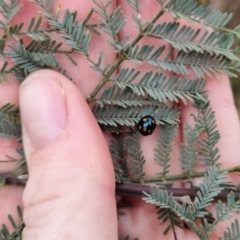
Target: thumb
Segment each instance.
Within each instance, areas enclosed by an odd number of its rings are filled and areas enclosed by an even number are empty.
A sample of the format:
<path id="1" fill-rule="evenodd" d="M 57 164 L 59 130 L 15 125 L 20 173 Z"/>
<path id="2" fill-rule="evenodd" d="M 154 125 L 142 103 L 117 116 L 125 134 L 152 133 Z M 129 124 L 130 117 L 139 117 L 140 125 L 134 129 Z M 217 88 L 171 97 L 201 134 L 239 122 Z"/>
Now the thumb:
<path id="1" fill-rule="evenodd" d="M 107 146 L 104 138 L 85 100 L 76 87 L 62 75 L 50 70 L 41 70 L 30 75 L 20 87 L 20 103 L 23 131 L 23 139 L 29 172 L 29 178 L 23 196 L 25 228 L 23 232 L 23 240 L 49 239 L 117 239 L 117 224 L 113 168 Z"/>

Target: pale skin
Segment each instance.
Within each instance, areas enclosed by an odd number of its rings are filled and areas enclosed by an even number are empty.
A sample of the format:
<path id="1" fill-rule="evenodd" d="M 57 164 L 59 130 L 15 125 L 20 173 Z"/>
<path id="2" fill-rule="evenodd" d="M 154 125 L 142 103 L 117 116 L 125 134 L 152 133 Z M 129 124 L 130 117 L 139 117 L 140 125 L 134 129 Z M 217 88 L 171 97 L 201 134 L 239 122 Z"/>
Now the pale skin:
<path id="1" fill-rule="evenodd" d="M 137 237 L 142 240 L 153 239 L 162 239 L 162 233 L 166 226 L 158 221 L 155 208 L 139 199 L 125 199 L 133 204 L 132 208 L 125 209 L 125 214 L 117 222 L 114 174 L 111 160 L 106 141 L 85 100 L 99 82 L 102 77 L 89 68 L 89 64 L 82 55 L 78 55 L 74 58 L 78 63 L 78 67 L 74 67 L 64 56 L 58 56 L 59 63 L 70 73 L 76 85 L 60 74 L 49 70 L 41 70 L 30 75 L 19 89 L 17 80 L 0 85 L 0 96 L 1 105 L 8 102 L 20 104 L 22 117 L 24 148 L 26 153 L 29 170 L 29 179 L 25 189 L 18 187 L 2 187 L 0 193 L 0 213 L 0 223 L 7 223 L 7 213 L 16 216 L 15 209 L 16 204 L 23 206 L 25 227 L 23 234 L 23 240 L 54 239 L 97 239 L 117 239 L 119 231 L 123 237 L 129 234 L 133 238 Z M 222 74 L 219 79 L 213 78 L 209 79 L 206 87 L 210 92 L 209 96 L 212 107 L 216 113 L 218 128 L 221 134 L 221 139 L 218 145 L 221 155 L 221 163 L 223 168 L 229 168 L 238 164 L 240 157 L 240 126 L 232 95 L 228 78 Z M 181 123 L 176 137 L 171 161 L 172 165 L 171 174 L 181 173 L 178 161 L 180 141 L 184 139 L 182 135 L 182 126 L 187 122 L 192 122 L 190 115 L 193 111 L 191 107 L 182 105 Z M 90 50 L 91 59 L 96 60 L 100 50 L 104 52 L 104 64 L 113 63 L 117 57 L 113 50 L 106 41 L 107 36 L 103 33 L 99 39 L 94 34 Z M 153 160 L 152 151 L 155 145 L 157 132 L 150 136 L 142 138 L 143 151 L 147 159 L 145 170 L 149 176 L 155 174 L 157 165 Z M 78 10 L 79 21 L 83 20 L 93 5 L 92 1 L 56 0 L 54 6 L 61 5 L 63 9 Z M 126 25 L 120 34 L 120 38 L 128 34 L 131 40 L 135 38 L 138 30 L 133 25 L 131 19 L 132 10 L 123 0 L 116 3 L 121 4 L 128 20 Z M 35 15 L 38 8 L 27 1 L 22 1 L 25 6 L 14 22 L 23 21 L 27 23 Z M 159 9 L 158 4 L 153 0 L 150 7 L 149 0 L 143 0 L 141 17 L 144 21 L 152 19 Z M 14 150 L 18 144 L 13 140 L 6 140 L 0 139 L 0 158 L 4 160 L 6 155 L 15 156 Z M 189 229 L 181 230 L 177 229 L 177 234 L 179 239 L 191 240 L 198 239 Z M 139 44 L 166 44 L 166 51 L 171 48 L 168 44 L 158 40 L 146 38 Z M 148 65 L 138 66 L 128 62 L 123 63 L 121 67 L 132 67 L 142 70 L 151 70 Z M 210 238 L 216 239 L 229 222 L 224 222 Z M 0 163 L 0 172 L 11 169 L 14 164 Z M 233 174 L 228 178 L 235 183 L 239 182 L 239 177 Z M 162 20 L 171 20 L 170 15 L 165 15 Z M 174 239 L 171 233 L 163 239 Z M 183 183 L 178 182 L 176 186 L 183 187 Z M 200 181 L 194 180 L 196 184 Z"/>

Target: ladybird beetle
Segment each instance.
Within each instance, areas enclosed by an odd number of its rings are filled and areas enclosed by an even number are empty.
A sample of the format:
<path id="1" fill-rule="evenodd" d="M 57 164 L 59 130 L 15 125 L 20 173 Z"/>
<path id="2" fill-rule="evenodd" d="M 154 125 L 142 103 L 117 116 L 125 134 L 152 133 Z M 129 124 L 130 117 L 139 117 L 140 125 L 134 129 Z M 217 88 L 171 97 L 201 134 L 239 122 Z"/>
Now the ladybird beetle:
<path id="1" fill-rule="evenodd" d="M 140 133 L 144 136 L 146 136 L 151 135 L 154 131 L 156 127 L 156 122 L 154 118 L 152 116 L 148 115 L 140 119 L 140 121 L 138 123 L 137 128 Z"/>

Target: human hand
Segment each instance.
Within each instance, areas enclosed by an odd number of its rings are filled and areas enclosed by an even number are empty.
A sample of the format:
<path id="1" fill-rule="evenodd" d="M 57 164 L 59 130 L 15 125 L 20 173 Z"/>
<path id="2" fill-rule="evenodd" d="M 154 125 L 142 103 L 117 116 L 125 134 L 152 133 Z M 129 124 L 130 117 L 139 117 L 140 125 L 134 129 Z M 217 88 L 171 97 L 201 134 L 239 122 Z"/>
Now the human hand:
<path id="1" fill-rule="evenodd" d="M 63 57 L 58 61 L 71 73 L 71 77 L 75 80 L 76 86 L 63 76 L 50 70 L 42 70 L 29 76 L 22 85 L 20 89 L 20 105 L 22 118 L 24 146 L 29 170 L 29 179 L 23 194 L 24 220 L 26 226 L 23 233 L 23 239 L 95 239 L 117 239 L 117 224 L 113 169 L 106 142 L 87 105 L 85 99 L 100 80 L 100 76 L 89 69 L 89 63 L 82 56 L 77 57 L 78 67 L 74 67 Z M 239 123 L 233 101 L 228 78 L 223 75 L 220 79 L 210 78 L 206 88 L 210 91 L 211 104 L 216 113 L 218 127 L 222 137 L 219 143 L 219 148 L 222 156 L 221 161 L 223 167 L 233 167 L 240 158 L 238 148 L 240 141 Z M 119 231 L 122 236 L 128 235 L 142 239 L 160 239 L 166 224 L 158 225 L 155 207 L 147 204 L 139 199 L 127 199 L 134 207 L 123 210 L 126 214 L 119 219 Z M 4 216 L 12 212 L 15 206 L 21 203 L 22 191 L 19 187 L 4 187 L 0 194 L 0 205 L 7 207 L 0 210 L 0 216 Z M 188 113 L 192 111 L 191 107 L 182 105 L 181 125 L 175 140 L 174 150 L 172 154 L 172 174 L 181 173 L 181 169 L 178 165 L 179 145 L 183 138 L 181 127 L 187 122 L 191 121 Z M 101 38 L 94 39 L 90 52 L 91 56 L 96 60 L 99 54 L 99 45 L 105 54 L 104 64 L 115 61 L 117 56 L 106 41 L 106 35 L 102 34 Z M 149 176 L 157 172 L 152 153 L 156 142 L 157 132 L 146 138 L 142 138 L 143 151 L 148 160 L 145 169 Z M 55 1 L 55 5 L 61 5 L 63 9 L 78 10 L 80 18 L 84 18 L 93 5 L 91 1 L 60 1 Z M 131 11 L 124 1 L 120 2 L 129 21 L 120 36 L 130 35 L 131 40 L 137 33 L 137 28 L 132 26 L 131 17 Z M 17 82 L 8 84 L 1 85 L 2 97 L 2 102 L 16 102 L 16 90 L 12 96 L 7 93 L 17 88 Z M 149 3 L 142 1 L 142 20 L 150 19 L 158 10 L 158 4 L 154 2 L 148 13 Z M 2 140 L 3 155 L 9 154 L 9 148 L 15 149 L 17 143 L 7 140 Z M 195 234 L 185 229 L 176 231 L 180 239 L 196 239 Z M 150 70 L 149 65 L 133 66 L 130 62 L 124 63 L 121 67 L 125 65 L 143 70 Z M 140 43 L 163 44 L 160 40 L 145 38 Z M 33 12 L 32 6 L 26 1 L 25 13 Z M 28 22 L 32 16 L 24 13 L 24 21 Z M 172 239 L 172 233 L 164 237 L 164 239 Z M 166 42 L 166 52 L 171 48 Z M 226 120 L 231 129 L 226 129 Z M 178 183 L 178 187 L 183 187 L 182 183 Z M 170 15 L 163 17 L 169 20 Z M 236 178 L 232 175 L 232 181 Z M 1 220 L 6 223 L 5 218 Z"/>

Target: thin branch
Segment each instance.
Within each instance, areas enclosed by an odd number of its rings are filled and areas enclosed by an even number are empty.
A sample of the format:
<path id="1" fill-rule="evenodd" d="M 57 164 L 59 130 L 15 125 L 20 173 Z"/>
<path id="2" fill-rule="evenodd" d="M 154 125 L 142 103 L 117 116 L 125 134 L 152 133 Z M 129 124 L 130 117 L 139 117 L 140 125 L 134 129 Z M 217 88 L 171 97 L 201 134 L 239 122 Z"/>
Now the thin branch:
<path id="1" fill-rule="evenodd" d="M 129 183 L 126 183 L 122 184 L 117 184 L 116 187 L 116 195 L 120 196 L 129 197 L 134 197 L 141 198 L 145 196 L 143 192 L 150 194 L 150 186 L 139 184 Z M 182 197 L 189 196 L 193 201 L 196 196 L 198 189 L 193 189 L 187 188 L 189 189 L 177 188 L 165 188 L 159 187 L 159 189 L 162 189 L 173 195 L 173 197 Z M 4 182 L 5 186 L 6 185 L 25 186 L 27 182 L 27 179 L 23 179 L 10 176 L 9 175 L 8 177 L 9 173 L 1 173 L 0 175 L 0 179 L 2 178 Z M 240 191 L 236 191 L 225 189 L 222 192 L 217 195 L 218 196 L 214 198 L 215 201 L 222 200 L 220 201 L 225 201 L 227 200 L 227 196 L 230 192 L 234 192 L 235 196 L 235 199 L 240 199 Z"/>
<path id="2" fill-rule="evenodd" d="M 143 193 L 144 192 L 148 194 L 150 194 L 150 190 L 151 186 L 143 185 L 139 184 L 125 183 L 123 184 L 117 184 L 116 187 L 116 195 L 120 196 L 129 197 L 134 197 L 141 198 L 145 196 Z M 198 189 L 194 189 L 172 188 L 166 188 L 158 187 L 158 188 L 168 192 L 168 193 L 173 195 L 173 197 L 182 197 L 189 196 L 193 201 L 196 196 L 198 191 Z M 222 192 L 217 195 L 218 196 L 214 198 L 215 201 L 222 200 L 220 201 L 225 201 L 227 200 L 227 196 L 230 192 L 234 192 L 235 196 L 236 199 L 240 198 L 240 191 L 236 191 L 225 189 Z"/>
<path id="3" fill-rule="evenodd" d="M 118 58 L 106 74 L 101 81 L 96 87 L 87 99 L 88 104 L 89 103 L 92 102 L 97 94 L 103 86 L 108 81 L 111 76 L 122 62 L 128 57 L 125 56 L 125 52 L 129 51 L 127 50 L 126 50 L 120 54 Z M 134 40 L 131 45 L 131 47 L 133 47 L 143 38 L 149 27 L 149 26 L 153 24 L 163 15 L 164 11 L 161 9 L 153 19 L 153 20 L 149 22 L 145 28 L 141 31 L 140 31 L 138 35 Z"/>
<path id="4" fill-rule="evenodd" d="M 196 178 L 203 177 L 206 172 L 195 172 L 188 174 L 189 175 L 182 173 L 184 174 L 173 175 L 169 175 L 164 178 L 161 176 L 154 177 L 150 178 L 147 178 L 141 179 L 141 183 L 142 182 L 146 183 L 155 182 L 169 181 L 174 180 L 182 180 L 190 178 Z M 226 169 L 222 169 L 222 171 L 227 171 L 229 173 L 235 172 L 239 172 L 240 174 L 240 165 L 230 168 Z M 135 180 L 131 182 L 138 183 L 140 182 L 140 180 L 140 179 L 134 179 Z"/>

